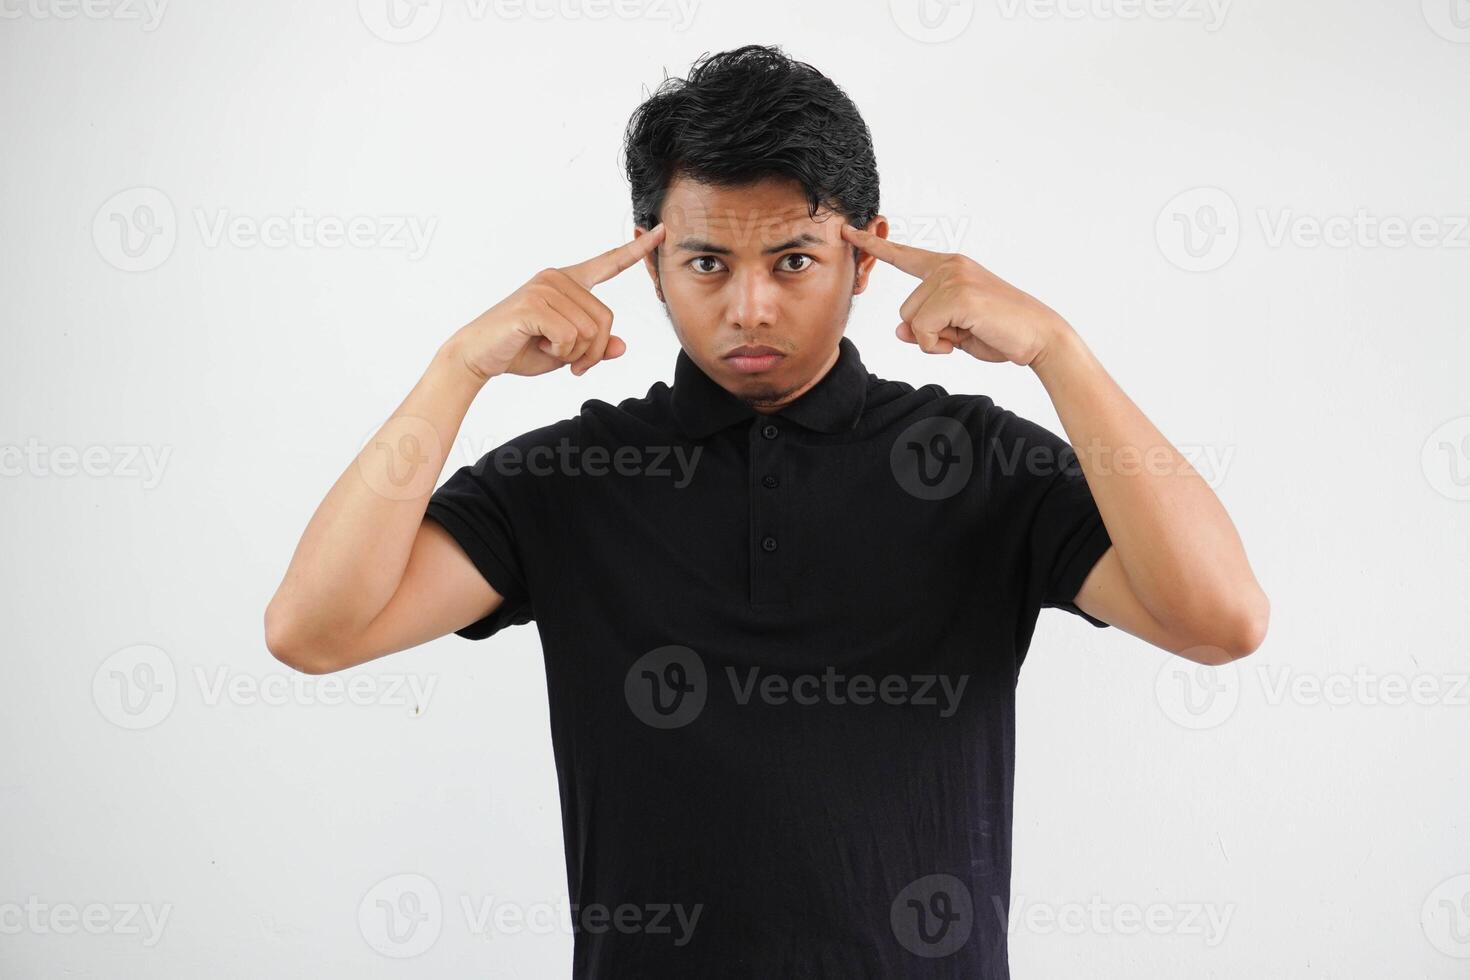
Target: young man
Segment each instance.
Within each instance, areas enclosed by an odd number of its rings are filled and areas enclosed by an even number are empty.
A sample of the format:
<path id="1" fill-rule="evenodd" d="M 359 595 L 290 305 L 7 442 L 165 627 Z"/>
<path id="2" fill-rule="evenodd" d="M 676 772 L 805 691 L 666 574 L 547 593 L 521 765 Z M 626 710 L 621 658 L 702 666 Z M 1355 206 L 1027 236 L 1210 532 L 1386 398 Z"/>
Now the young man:
<path id="1" fill-rule="evenodd" d="M 475 640 L 534 619 L 544 648 L 579 977 L 1007 977 L 1015 685 L 1041 607 L 1059 607 L 1204 664 L 1220 664 L 1254 651 L 1265 632 L 1268 605 L 1220 501 L 1119 388 L 1063 317 L 969 259 L 889 242 L 869 133 L 855 107 L 828 78 L 770 48 L 752 46 L 707 58 L 638 107 L 625 147 L 638 233 L 633 241 L 579 264 L 545 270 L 448 339 L 410 395 L 321 503 L 266 614 L 267 645 L 280 660 L 312 674 L 340 670 L 452 632 Z M 615 406 L 592 399 L 574 416 L 526 433 L 432 487 L 471 401 L 500 375 L 585 370 L 626 350 L 592 287 L 642 262 L 681 344 L 672 379 Z M 980 397 L 875 378 L 844 333 L 851 303 L 880 262 L 917 280 L 895 335 L 925 350 L 1029 367 L 1049 393 L 1072 444 Z"/>

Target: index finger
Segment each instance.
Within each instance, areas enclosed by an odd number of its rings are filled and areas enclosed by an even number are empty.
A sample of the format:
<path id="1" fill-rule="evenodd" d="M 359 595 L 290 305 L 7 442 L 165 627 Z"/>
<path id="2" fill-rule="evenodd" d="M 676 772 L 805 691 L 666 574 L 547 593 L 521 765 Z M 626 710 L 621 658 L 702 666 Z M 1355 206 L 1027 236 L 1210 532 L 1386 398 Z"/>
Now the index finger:
<path id="1" fill-rule="evenodd" d="M 943 254 L 908 245 L 901 244 L 873 234 L 850 224 L 842 225 L 842 233 L 849 236 L 849 240 L 863 250 L 909 274 L 922 279 L 927 277 L 944 258 Z"/>
<path id="2" fill-rule="evenodd" d="M 643 259 L 661 242 L 665 234 L 665 225 L 661 222 L 645 234 L 580 263 L 565 267 L 561 271 L 585 288 L 611 279 Z"/>

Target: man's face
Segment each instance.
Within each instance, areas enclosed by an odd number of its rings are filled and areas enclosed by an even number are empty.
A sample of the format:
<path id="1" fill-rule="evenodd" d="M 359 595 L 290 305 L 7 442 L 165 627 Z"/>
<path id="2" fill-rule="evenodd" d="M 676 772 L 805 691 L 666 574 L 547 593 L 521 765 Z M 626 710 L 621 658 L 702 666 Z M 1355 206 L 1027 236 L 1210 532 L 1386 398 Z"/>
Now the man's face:
<path id="1" fill-rule="evenodd" d="M 813 220 L 799 183 L 774 179 L 736 188 L 717 188 L 680 177 L 670 184 L 661 212 L 666 238 L 645 262 L 683 350 L 713 380 L 760 411 L 771 412 L 793 401 L 818 381 L 835 362 L 853 297 L 864 290 L 875 259 L 864 253 L 855 264 L 851 246 L 840 238 L 844 217 L 822 209 Z M 888 222 L 879 216 L 866 229 L 886 238 Z"/>

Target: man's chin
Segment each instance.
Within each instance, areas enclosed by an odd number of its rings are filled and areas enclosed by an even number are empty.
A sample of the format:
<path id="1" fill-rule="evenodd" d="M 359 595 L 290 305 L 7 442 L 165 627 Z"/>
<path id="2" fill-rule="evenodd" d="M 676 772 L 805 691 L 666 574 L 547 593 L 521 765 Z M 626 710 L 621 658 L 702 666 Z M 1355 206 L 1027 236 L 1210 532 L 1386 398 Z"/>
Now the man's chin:
<path id="1" fill-rule="evenodd" d="M 739 398 L 753 408 L 766 408 L 778 405 L 790 394 L 789 390 L 779 389 L 772 387 L 764 387 L 756 390 L 749 390 L 737 392 Z"/>
<path id="2" fill-rule="evenodd" d="M 754 408 L 762 408 L 778 404 L 795 390 L 791 385 L 780 383 L 768 377 L 754 377 L 732 372 L 733 378 L 727 375 L 726 384 L 727 390 L 744 402 Z"/>

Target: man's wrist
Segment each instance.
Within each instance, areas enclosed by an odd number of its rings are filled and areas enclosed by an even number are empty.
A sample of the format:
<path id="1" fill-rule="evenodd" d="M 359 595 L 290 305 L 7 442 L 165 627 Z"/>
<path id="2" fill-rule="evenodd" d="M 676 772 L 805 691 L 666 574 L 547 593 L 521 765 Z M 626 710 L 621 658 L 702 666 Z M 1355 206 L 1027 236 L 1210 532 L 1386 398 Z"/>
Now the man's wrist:
<path id="1" fill-rule="evenodd" d="M 1090 357 L 1090 352 L 1078 333 L 1064 320 L 1059 317 L 1046 333 L 1046 339 L 1041 350 L 1028 364 L 1045 386 L 1056 375 Z"/>
<path id="2" fill-rule="evenodd" d="M 437 350 L 427 372 L 433 382 L 459 392 L 468 394 L 472 399 L 490 379 L 473 370 L 458 348 L 453 337 Z"/>

